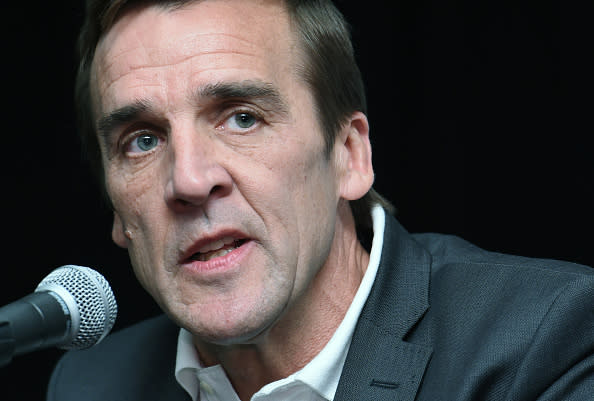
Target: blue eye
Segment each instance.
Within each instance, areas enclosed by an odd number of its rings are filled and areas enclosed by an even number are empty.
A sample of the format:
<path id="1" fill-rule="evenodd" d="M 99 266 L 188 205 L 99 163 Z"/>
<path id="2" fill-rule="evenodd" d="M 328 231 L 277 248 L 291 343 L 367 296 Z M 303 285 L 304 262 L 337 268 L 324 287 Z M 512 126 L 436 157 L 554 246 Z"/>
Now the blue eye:
<path id="1" fill-rule="evenodd" d="M 149 134 L 143 134 L 134 139 L 131 145 L 131 152 L 146 152 L 151 150 L 156 147 L 159 143 L 159 139 L 157 136 Z"/>
<path id="2" fill-rule="evenodd" d="M 254 116 L 248 113 L 238 113 L 233 116 L 233 120 L 238 127 L 242 129 L 247 129 L 251 127 L 257 122 L 257 118 Z"/>

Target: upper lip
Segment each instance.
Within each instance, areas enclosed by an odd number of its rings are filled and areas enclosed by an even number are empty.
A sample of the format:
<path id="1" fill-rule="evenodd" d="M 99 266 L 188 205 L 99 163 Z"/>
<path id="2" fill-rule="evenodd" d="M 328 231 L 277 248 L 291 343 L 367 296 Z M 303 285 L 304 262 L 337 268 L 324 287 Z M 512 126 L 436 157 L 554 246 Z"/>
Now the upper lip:
<path id="1" fill-rule="evenodd" d="M 181 263 L 185 263 L 191 260 L 192 256 L 201 251 L 215 250 L 211 246 L 217 247 L 217 242 L 222 241 L 228 243 L 231 241 L 243 241 L 248 239 L 247 235 L 239 231 L 227 229 L 211 233 L 201 235 L 198 239 L 192 241 L 190 245 L 182 248 L 180 260 Z"/>

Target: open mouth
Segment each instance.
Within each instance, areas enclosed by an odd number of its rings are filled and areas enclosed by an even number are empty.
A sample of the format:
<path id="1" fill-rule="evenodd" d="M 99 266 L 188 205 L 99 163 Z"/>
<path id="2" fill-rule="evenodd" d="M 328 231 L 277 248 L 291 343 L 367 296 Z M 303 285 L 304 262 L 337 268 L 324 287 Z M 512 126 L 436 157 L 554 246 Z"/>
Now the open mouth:
<path id="1" fill-rule="evenodd" d="M 243 239 L 224 238 L 213 242 L 205 246 L 191 256 L 189 260 L 202 261 L 208 261 L 218 257 L 222 257 L 243 245 L 247 240 Z"/>

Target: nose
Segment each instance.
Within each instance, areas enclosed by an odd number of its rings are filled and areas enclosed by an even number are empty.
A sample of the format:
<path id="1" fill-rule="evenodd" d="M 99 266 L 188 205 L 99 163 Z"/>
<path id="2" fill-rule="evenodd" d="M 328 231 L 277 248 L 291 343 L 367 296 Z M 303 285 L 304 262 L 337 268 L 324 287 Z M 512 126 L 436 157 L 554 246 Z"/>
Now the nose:
<path id="1" fill-rule="evenodd" d="M 172 139 L 169 145 L 168 170 L 168 175 L 165 191 L 165 200 L 168 206 L 174 210 L 181 212 L 201 206 L 211 200 L 228 195 L 233 187 L 233 180 L 226 168 L 218 162 L 221 156 L 216 146 L 211 140 L 200 138 L 198 134 L 194 133 L 184 138 L 176 138 L 172 135 Z"/>

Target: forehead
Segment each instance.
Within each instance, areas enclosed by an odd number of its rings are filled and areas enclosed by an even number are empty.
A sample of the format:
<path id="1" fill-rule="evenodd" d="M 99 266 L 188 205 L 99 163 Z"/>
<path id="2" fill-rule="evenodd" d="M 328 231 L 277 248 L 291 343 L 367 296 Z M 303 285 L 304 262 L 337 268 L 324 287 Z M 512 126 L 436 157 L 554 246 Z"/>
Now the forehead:
<path id="1" fill-rule="evenodd" d="M 277 78 L 293 71 L 294 36 L 291 32 L 287 12 L 280 1 L 268 0 L 203 0 L 190 3 L 179 8 L 166 8 L 156 5 L 138 7 L 125 11 L 99 42 L 93 63 L 92 73 L 93 91 L 101 99 L 115 87 L 131 89 L 145 87 L 164 70 L 191 70 L 192 76 L 206 81 L 213 75 L 236 75 L 228 78 L 236 80 Z"/>

